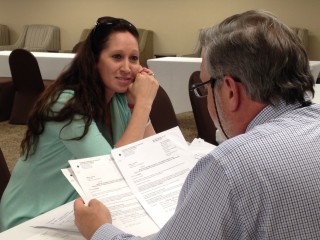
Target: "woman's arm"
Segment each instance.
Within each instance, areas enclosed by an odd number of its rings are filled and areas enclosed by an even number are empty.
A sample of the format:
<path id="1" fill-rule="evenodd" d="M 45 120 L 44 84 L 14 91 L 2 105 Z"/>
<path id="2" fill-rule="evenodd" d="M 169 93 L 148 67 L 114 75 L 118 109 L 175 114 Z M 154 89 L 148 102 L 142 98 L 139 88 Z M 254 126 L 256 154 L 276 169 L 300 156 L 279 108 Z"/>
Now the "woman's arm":
<path id="1" fill-rule="evenodd" d="M 157 134 L 156 133 L 154 129 L 151 121 L 149 120 L 150 122 L 147 126 L 145 130 L 144 138 Z"/>
<path id="2" fill-rule="evenodd" d="M 117 147 L 123 146 L 141 139 L 148 136 L 155 134 L 155 132 L 152 126 L 149 122 L 149 117 L 153 101 L 157 93 L 159 85 L 155 78 L 147 73 L 143 71 L 139 73 L 138 72 L 135 82 L 130 85 L 128 89 L 127 97 L 129 102 L 134 104 L 134 109 L 133 107 L 131 118 L 127 127 L 125 131 L 122 136 L 115 145 Z"/>
<path id="3" fill-rule="evenodd" d="M 94 121 L 90 124 L 88 132 L 82 139 L 78 140 L 70 140 L 70 139 L 81 136 L 84 130 L 85 124 L 83 120 L 79 117 L 73 120 L 70 124 L 65 126 L 65 122 L 61 123 L 52 123 L 56 125 L 57 132 L 60 132 L 60 138 L 62 142 L 69 151 L 77 158 L 83 158 L 96 156 L 110 154 L 112 149 L 112 147 L 108 142 L 102 135 Z"/>

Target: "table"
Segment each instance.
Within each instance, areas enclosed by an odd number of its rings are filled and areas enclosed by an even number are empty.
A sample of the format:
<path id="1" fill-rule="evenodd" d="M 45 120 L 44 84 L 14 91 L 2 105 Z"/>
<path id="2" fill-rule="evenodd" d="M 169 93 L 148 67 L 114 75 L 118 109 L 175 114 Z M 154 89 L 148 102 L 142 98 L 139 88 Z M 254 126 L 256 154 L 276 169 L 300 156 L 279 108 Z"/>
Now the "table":
<path id="1" fill-rule="evenodd" d="M 24 240 L 37 239 L 35 240 L 46 239 L 63 239 L 82 240 L 84 239 L 79 232 L 75 232 L 59 230 L 54 229 L 42 228 L 35 228 L 31 226 L 38 226 L 38 223 L 41 222 L 45 223 L 54 216 L 56 212 L 62 211 L 69 212 L 73 205 L 73 200 L 71 202 L 56 208 L 48 212 L 34 218 L 12 228 L 0 233 L 0 240 L 17 239 Z M 55 235 L 55 238 L 50 238 L 49 236 L 53 237 L 51 236 Z M 46 237 L 42 236 L 46 233 Z"/>
<path id="2" fill-rule="evenodd" d="M 202 59 L 200 58 L 176 57 L 165 57 L 152 59 L 147 60 L 147 64 L 150 69 L 155 73 L 156 78 L 169 96 L 174 108 L 176 114 L 191 111 L 191 105 L 189 97 L 188 86 L 189 79 L 191 74 L 195 71 L 200 70 L 200 66 Z"/>
<path id="3" fill-rule="evenodd" d="M 156 78 L 167 93 L 170 98 L 174 108 L 176 114 L 184 112 L 193 111 L 190 102 L 188 88 L 188 84 L 190 76 L 194 71 L 199 71 L 202 58 L 176 57 L 164 57 L 162 58 L 149 59 L 147 62 L 148 67 L 154 72 Z M 312 74 L 315 80 L 316 81 L 320 71 L 320 61 L 309 61 Z"/>
<path id="4" fill-rule="evenodd" d="M 317 82 L 317 79 L 319 75 L 320 69 L 320 61 L 309 61 L 309 63 L 312 75 L 313 75 L 315 82 Z"/>
<path id="5" fill-rule="evenodd" d="M 315 84 L 315 94 L 313 100 L 314 103 L 316 103 L 320 104 L 320 84 Z"/>
<path id="6" fill-rule="evenodd" d="M 74 53 L 63 53 L 41 52 L 32 52 L 32 53 L 36 58 L 37 59 L 41 74 L 43 79 L 50 79 L 55 80 L 64 69 L 67 65 L 68 66 L 73 59 L 75 55 Z M 0 77 L 11 77 L 11 73 L 8 59 L 11 52 L 12 51 L 0 51 Z"/>
<path id="7" fill-rule="evenodd" d="M 63 226 L 70 226 L 71 222 L 73 223 L 74 219 L 69 217 L 61 222 L 62 219 L 60 217 L 67 213 L 71 212 L 73 217 L 73 201 L 72 201 L 34 218 L 12 228 L 0 233 L 0 240 L 9 240 L 13 239 L 26 240 L 34 240 L 51 239 L 49 240 L 58 239 L 81 240 L 86 239 L 78 232 L 68 231 L 56 229 L 40 227 L 32 227 L 35 226 L 40 226 L 51 221 L 59 222 Z M 153 234 L 143 238 L 145 240 L 150 240 L 153 238 Z"/>

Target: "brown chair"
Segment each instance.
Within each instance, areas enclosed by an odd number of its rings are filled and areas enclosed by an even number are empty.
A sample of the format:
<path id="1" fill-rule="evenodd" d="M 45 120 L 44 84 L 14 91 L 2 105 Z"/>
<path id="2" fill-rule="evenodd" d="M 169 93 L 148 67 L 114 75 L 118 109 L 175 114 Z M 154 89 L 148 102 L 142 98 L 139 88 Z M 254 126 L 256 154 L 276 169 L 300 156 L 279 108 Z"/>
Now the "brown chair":
<path id="1" fill-rule="evenodd" d="M 0 201 L 2 196 L 2 195 L 9 181 L 11 175 L 7 165 L 6 161 L 2 152 L 1 147 L 0 149 Z"/>
<path id="2" fill-rule="evenodd" d="M 14 91 L 11 77 L 0 77 L 0 121 L 7 121 L 10 117 L 11 110 L 12 108 L 14 96 Z"/>
<path id="3" fill-rule="evenodd" d="M 150 118 L 153 126 L 157 134 L 158 133 L 167 130 L 174 127 L 178 126 L 178 122 L 171 101 L 169 97 L 165 91 L 160 85 L 156 96 L 153 103 L 151 112 L 150 113 Z"/>
<path id="4" fill-rule="evenodd" d="M 219 145 L 218 144 L 215 137 L 216 128 L 211 118 L 207 108 L 207 99 L 205 98 L 199 98 L 195 95 L 193 91 L 189 91 L 189 96 L 194 116 L 198 133 L 198 138 L 201 138 L 207 142 L 211 143 L 215 145 Z M 200 75 L 200 71 L 196 71 L 191 74 L 189 81 L 189 89 L 194 84 L 201 83 Z"/>
<path id="5" fill-rule="evenodd" d="M 34 104 L 44 89 L 44 85 L 40 70 L 36 59 L 32 53 L 26 50 L 22 49 L 16 49 L 11 52 L 9 58 L 9 62 L 15 94 L 12 108 L 9 121 L 12 124 L 27 124 L 28 115 Z"/>

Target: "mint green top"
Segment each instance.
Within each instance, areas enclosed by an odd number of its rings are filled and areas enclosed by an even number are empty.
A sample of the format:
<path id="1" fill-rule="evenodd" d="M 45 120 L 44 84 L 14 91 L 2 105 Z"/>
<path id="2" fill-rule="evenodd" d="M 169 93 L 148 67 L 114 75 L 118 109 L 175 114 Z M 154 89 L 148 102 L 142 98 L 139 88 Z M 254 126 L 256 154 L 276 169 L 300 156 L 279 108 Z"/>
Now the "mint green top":
<path id="1" fill-rule="evenodd" d="M 113 143 L 109 143 L 104 136 L 110 136 L 108 129 L 103 125 L 99 126 L 93 121 L 90 126 L 87 134 L 80 140 L 67 140 L 81 135 L 84 129 L 84 121 L 79 117 L 70 124 L 64 128 L 66 122 L 46 122 L 44 131 L 40 136 L 38 145 L 35 154 L 30 157 L 27 161 L 23 161 L 24 157 L 20 157 L 13 171 L 8 185 L 2 197 L 0 204 L 0 231 L 3 231 L 50 210 L 70 201 L 78 197 L 78 195 L 66 178 L 62 174 L 61 169 L 69 167 L 68 160 L 109 154 L 113 146 L 119 139 L 127 127 L 131 114 L 127 104 L 127 100 L 124 94 L 115 94 L 112 99 L 110 108 L 113 134 Z M 70 90 L 65 90 L 60 96 L 57 102 L 53 107 L 53 111 L 59 111 L 69 99 L 73 96 L 74 92 Z"/>

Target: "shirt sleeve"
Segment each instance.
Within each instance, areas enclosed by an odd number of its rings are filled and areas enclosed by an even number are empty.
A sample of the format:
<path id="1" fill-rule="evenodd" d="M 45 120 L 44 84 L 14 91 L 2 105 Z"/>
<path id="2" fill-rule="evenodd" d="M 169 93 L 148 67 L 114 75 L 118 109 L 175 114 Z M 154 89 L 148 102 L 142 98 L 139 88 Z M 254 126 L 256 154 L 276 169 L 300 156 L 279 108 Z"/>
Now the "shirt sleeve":
<path id="1" fill-rule="evenodd" d="M 238 208 L 235 199 L 235 195 L 233 191 L 228 178 L 223 167 L 220 162 L 215 160 L 212 155 L 209 154 L 191 171 L 187 178 L 182 191 L 184 197 L 179 199 L 179 203 L 173 216 L 160 231 L 155 239 L 173 239 L 177 240 L 188 239 L 240 239 L 240 223 Z M 184 188 L 190 188 L 185 190 Z"/>
<path id="2" fill-rule="evenodd" d="M 89 127 L 86 135 L 80 139 L 74 139 L 79 137 L 83 134 L 85 127 L 85 121 L 82 116 L 76 115 L 73 120 L 69 123 L 68 121 L 60 122 L 54 122 L 48 123 L 54 125 L 53 128 L 57 132 L 58 136 L 67 149 L 72 153 L 75 158 L 83 158 L 96 156 L 110 154 L 112 147 L 108 142 L 102 135 L 94 121 L 92 121 Z M 60 111 L 69 99 L 73 97 L 74 93 L 72 90 L 64 90 L 60 95 L 57 101 L 52 108 L 53 113 Z"/>
<path id="3" fill-rule="evenodd" d="M 94 121 L 90 125 L 87 134 L 82 138 L 80 140 L 72 139 L 73 138 L 81 136 L 83 132 L 85 127 L 85 122 L 81 119 L 74 119 L 70 124 L 65 126 L 61 126 L 61 131 L 60 136 L 61 140 L 68 150 L 72 153 L 75 158 L 83 158 L 102 155 L 110 154 L 112 147 L 102 135 Z"/>
<path id="4" fill-rule="evenodd" d="M 104 224 L 98 229 L 92 237 L 91 240 L 106 240 L 110 239 L 115 240 L 142 240 L 143 238 L 138 237 L 128 234 L 125 233 L 115 227 L 111 224 Z"/>

